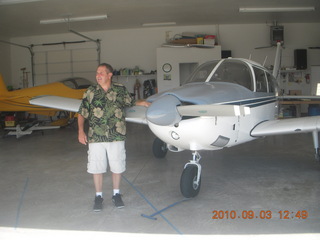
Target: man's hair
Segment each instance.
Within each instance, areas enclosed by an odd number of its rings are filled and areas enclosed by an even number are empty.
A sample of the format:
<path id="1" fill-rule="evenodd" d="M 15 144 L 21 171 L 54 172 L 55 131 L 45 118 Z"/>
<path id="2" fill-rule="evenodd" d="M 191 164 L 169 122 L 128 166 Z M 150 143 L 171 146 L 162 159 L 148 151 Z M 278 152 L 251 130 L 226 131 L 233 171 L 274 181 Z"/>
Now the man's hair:
<path id="1" fill-rule="evenodd" d="M 109 72 L 113 73 L 113 67 L 109 64 L 105 63 L 101 63 L 101 65 L 100 63 L 98 67 L 105 67 Z"/>

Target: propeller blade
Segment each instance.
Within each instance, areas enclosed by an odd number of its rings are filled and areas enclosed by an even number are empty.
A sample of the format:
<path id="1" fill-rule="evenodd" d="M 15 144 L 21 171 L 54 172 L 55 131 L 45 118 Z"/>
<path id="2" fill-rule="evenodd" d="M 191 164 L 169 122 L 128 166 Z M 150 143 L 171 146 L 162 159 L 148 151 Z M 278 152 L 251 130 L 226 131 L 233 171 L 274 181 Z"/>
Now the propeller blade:
<path id="1" fill-rule="evenodd" d="M 250 109 L 251 108 L 237 105 L 187 105 L 185 106 L 178 106 L 177 109 L 180 115 L 183 116 L 240 116 L 240 115 L 244 116 L 250 114 Z"/>
<path id="2" fill-rule="evenodd" d="M 126 115 L 126 121 L 136 123 L 147 124 L 146 115 L 146 107 L 140 106 L 132 106 L 134 107 L 127 108 L 125 109 Z"/>

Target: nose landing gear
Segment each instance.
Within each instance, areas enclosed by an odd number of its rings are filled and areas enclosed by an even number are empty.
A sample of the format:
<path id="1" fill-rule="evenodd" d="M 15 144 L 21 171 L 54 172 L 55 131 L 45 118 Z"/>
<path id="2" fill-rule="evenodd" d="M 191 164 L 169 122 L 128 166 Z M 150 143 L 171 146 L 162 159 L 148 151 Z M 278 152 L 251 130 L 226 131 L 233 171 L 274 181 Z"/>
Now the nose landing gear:
<path id="1" fill-rule="evenodd" d="M 201 166 L 199 162 L 201 158 L 200 154 L 196 151 L 195 151 L 191 154 L 193 155 L 193 159 L 188 162 L 184 167 L 180 180 L 180 190 L 182 194 L 185 198 L 191 198 L 197 196 L 200 190 L 201 184 Z M 161 158 L 165 157 L 166 154 L 168 149 L 167 144 L 158 138 L 157 137 L 154 141 L 153 146 L 153 153 L 156 158 Z"/>
<path id="2" fill-rule="evenodd" d="M 201 158 L 200 154 L 196 151 L 191 154 L 193 154 L 193 158 L 190 162 L 186 164 L 182 173 L 180 181 L 180 189 L 183 196 L 187 198 L 191 198 L 197 196 L 200 190 L 201 184 L 201 166 L 199 162 Z"/>

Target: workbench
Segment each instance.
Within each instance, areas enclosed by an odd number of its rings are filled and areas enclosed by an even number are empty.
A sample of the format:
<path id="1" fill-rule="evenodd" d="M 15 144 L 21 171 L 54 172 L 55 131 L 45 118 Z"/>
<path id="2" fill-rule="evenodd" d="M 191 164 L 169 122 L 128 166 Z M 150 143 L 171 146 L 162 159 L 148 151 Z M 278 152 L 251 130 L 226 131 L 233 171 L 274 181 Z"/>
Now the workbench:
<path id="1" fill-rule="evenodd" d="M 281 108 L 281 105 L 288 105 L 295 106 L 296 110 L 296 117 L 301 117 L 301 105 L 306 104 L 320 104 L 320 100 L 304 99 L 299 100 L 297 99 L 289 99 L 287 100 L 283 100 L 279 101 L 280 108 L 279 109 Z"/>

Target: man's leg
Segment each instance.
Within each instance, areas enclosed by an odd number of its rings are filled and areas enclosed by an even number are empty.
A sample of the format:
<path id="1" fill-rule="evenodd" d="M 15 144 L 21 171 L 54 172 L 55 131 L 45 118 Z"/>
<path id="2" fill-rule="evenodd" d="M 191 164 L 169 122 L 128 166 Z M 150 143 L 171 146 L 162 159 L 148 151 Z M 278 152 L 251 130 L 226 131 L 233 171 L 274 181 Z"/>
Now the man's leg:
<path id="1" fill-rule="evenodd" d="M 112 142 L 108 144 L 109 149 L 107 149 L 109 165 L 110 165 L 110 169 L 112 173 L 113 189 L 113 195 L 112 199 L 116 207 L 120 208 L 124 207 L 124 204 L 121 197 L 120 192 L 120 185 L 122 173 L 126 170 L 126 156 L 125 143 L 124 141 L 121 141 L 117 142 Z"/>
<path id="2" fill-rule="evenodd" d="M 94 211 L 101 211 L 103 206 L 102 207 L 103 199 L 102 191 L 103 179 L 103 173 L 105 173 L 107 169 L 107 161 L 106 150 L 103 144 L 101 143 L 89 143 L 88 159 L 87 172 L 93 175 L 93 180 L 96 193 L 95 195 L 94 206 Z"/>
<path id="3" fill-rule="evenodd" d="M 97 193 L 98 193 L 102 192 L 103 176 L 103 174 L 93 174 L 93 179 L 96 192 Z"/>
<path id="4" fill-rule="evenodd" d="M 94 204 L 94 208 L 93 206 L 94 211 L 98 212 L 102 210 L 102 205 L 103 201 L 102 192 L 103 174 L 93 174 L 93 179 L 95 187 L 96 193 Z"/>
<path id="5" fill-rule="evenodd" d="M 114 190 L 117 189 L 119 190 L 120 189 L 121 175 L 122 174 L 112 173 L 113 187 Z"/>
<path id="6" fill-rule="evenodd" d="M 114 203 L 117 208 L 122 208 L 124 207 L 124 203 L 123 202 L 120 194 L 120 190 L 121 174 L 112 173 L 113 187 L 113 195 L 112 199 Z"/>

